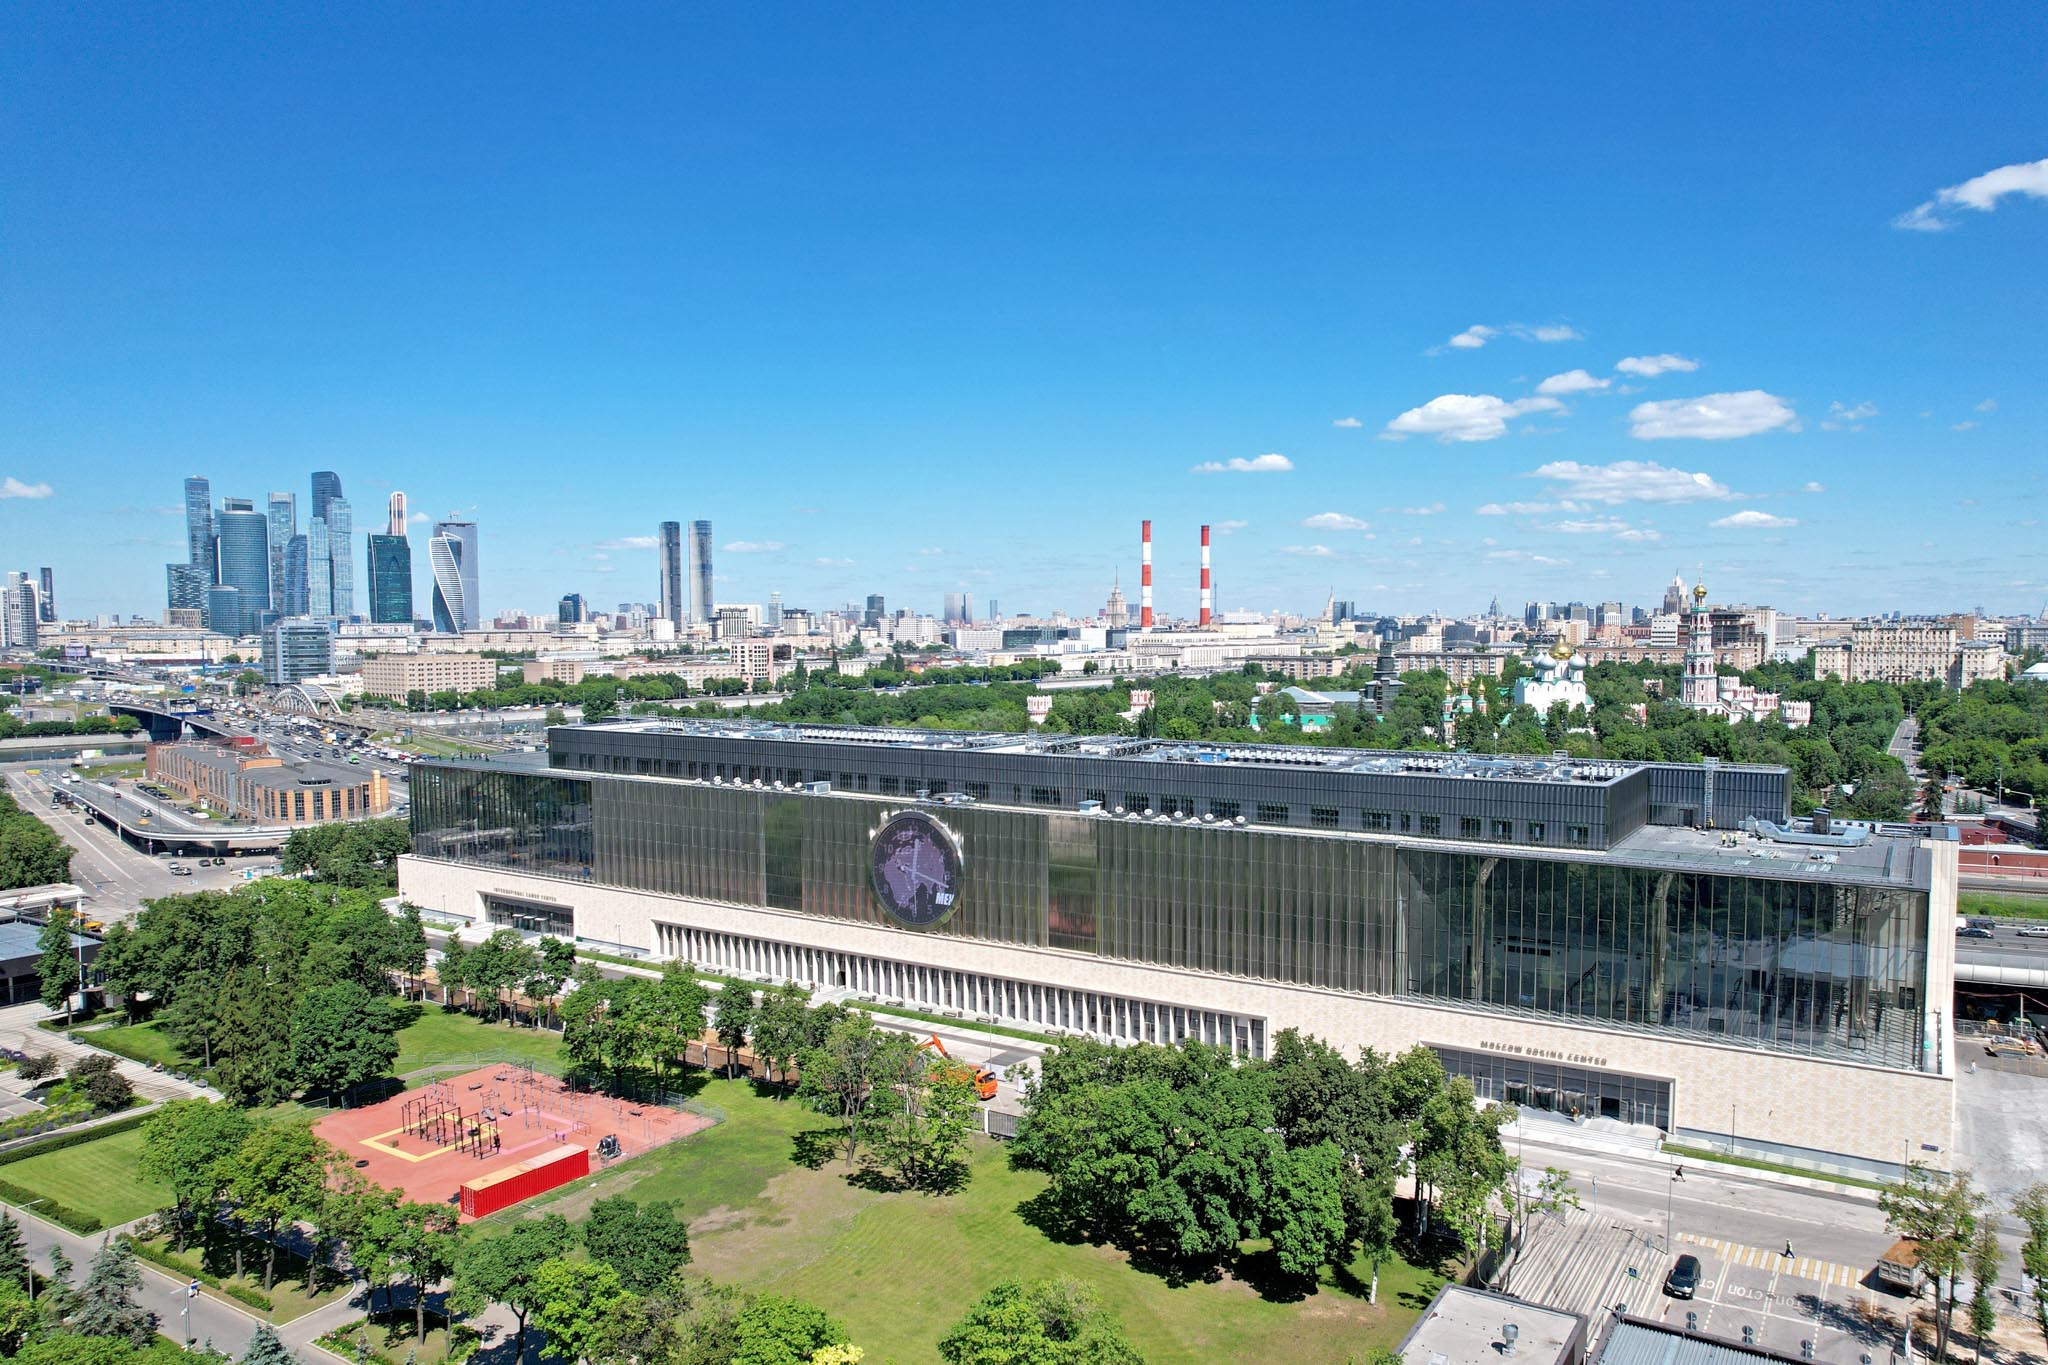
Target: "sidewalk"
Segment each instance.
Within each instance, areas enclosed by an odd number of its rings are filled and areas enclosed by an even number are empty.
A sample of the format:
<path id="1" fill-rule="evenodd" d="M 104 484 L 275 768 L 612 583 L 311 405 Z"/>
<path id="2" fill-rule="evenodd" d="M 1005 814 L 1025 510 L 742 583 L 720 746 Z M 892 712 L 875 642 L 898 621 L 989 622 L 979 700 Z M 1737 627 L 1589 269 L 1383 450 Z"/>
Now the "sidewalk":
<path id="1" fill-rule="evenodd" d="M 37 1027 L 39 1021 L 53 1016 L 39 1003 L 33 1002 L 0 1008 L 0 1045 L 32 1053 L 50 1053 L 58 1059 L 61 1068 L 66 1070 L 81 1057 L 98 1053 L 116 1057 L 116 1070 L 131 1082 L 138 1097 L 154 1102 L 193 1097 L 218 1100 L 220 1093 L 200 1082 L 178 1080 L 166 1072 L 156 1072 L 141 1063 L 72 1041 L 65 1034 Z"/>

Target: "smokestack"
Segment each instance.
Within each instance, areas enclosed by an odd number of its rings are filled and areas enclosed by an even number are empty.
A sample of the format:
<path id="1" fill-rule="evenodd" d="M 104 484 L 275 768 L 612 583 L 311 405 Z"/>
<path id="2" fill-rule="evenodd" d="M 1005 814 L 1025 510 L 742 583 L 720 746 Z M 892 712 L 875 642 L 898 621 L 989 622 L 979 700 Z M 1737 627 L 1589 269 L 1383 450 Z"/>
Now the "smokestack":
<path id="1" fill-rule="evenodd" d="M 1204 523 L 1200 530 L 1201 548 L 1199 625 L 1205 629 L 1211 625 L 1213 607 L 1210 560 L 1210 527 Z"/>
<path id="2" fill-rule="evenodd" d="M 1140 621 L 1141 629 L 1151 630 L 1154 620 L 1152 590 L 1152 526 L 1150 519 L 1142 521 L 1141 542 L 1141 606 Z"/>

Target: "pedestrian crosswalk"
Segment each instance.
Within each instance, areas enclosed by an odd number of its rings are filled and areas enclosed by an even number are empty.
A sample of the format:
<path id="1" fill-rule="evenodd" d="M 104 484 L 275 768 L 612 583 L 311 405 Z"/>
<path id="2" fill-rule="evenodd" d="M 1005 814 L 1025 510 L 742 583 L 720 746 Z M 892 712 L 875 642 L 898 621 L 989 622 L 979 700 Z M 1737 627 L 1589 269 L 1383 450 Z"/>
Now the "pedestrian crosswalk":
<path id="1" fill-rule="evenodd" d="M 1862 1269 L 1811 1257 L 1783 1255 L 1783 1249 L 1765 1249 L 1692 1234 L 1680 1234 L 1678 1241 L 1709 1251 L 1725 1264 L 1760 1269 L 1775 1269 L 1790 1276 L 1838 1287 L 1856 1287 L 1866 1274 Z"/>

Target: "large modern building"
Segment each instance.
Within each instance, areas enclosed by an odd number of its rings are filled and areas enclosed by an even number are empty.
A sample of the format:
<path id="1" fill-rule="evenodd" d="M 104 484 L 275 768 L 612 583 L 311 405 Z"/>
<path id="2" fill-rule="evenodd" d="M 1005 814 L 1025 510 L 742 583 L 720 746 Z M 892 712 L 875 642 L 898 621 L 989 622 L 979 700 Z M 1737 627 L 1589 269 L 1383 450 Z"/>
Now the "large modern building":
<path id="1" fill-rule="evenodd" d="M 1484 1097 L 1627 1121 L 1777 1156 L 1895 1169 L 1903 1154 L 1944 1162 L 1952 1123 L 1951 1002 L 1957 845 L 1922 828 L 1792 828 L 1784 768 L 1587 761 L 703 721 L 645 721 L 553 729 L 545 756 L 415 765 L 411 781 L 415 853 L 401 865 L 405 900 L 482 924 L 546 923 L 589 942 L 1030 1026 L 1165 1043 L 1192 1036 L 1262 1056 L 1275 1032 L 1297 1026 L 1349 1049 L 1429 1044 Z"/>
<path id="2" fill-rule="evenodd" d="M 478 588 L 478 546 L 477 523 L 464 520 L 447 520 L 436 523 L 429 544 L 430 569 L 433 581 L 433 626 L 436 631 L 453 634 L 479 629 L 481 622 Z"/>
<path id="3" fill-rule="evenodd" d="M 366 818 L 384 813 L 389 807 L 388 781 L 375 767 L 354 767 L 325 763 L 287 764 L 259 746 L 187 741 L 149 745 L 146 770 L 154 780 L 223 815 L 268 824 L 297 825 Z"/>
<path id="4" fill-rule="evenodd" d="M 209 627 L 227 634 L 246 634 L 261 627 L 262 613 L 270 609 L 270 569 L 267 513 L 257 511 L 246 500 L 224 499 L 222 508 L 216 515 L 217 535 L 218 585 L 238 589 L 239 610 L 234 620 L 208 620 Z"/>
<path id="5" fill-rule="evenodd" d="M 289 686 L 310 677 L 326 675 L 333 671 L 334 637 L 332 626 L 329 621 L 300 618 L 278 620 L 265 627 L 262 633 L 262 659 L 265 681 L 276 686 Z"/>
<path id="6" fill-rule="evenodd" d="M 715 604 L 713 582 L 713 524 L 707 520 L 697 520 L 690 524 L 688 557 L 690 621 L 701 624 L 712 622 Z"/>
<path id="7" fill-rule="evenodd" d="M 497 661 L 477 654 L 422 653 L 418 654 L 387 654 L 362 660 L 361 671 L 364 691 L 371 695 L 401 699 L 416 690 L 430 694 L 444 691 L 465 693 L 495 686 L 497 679 Z"/>
<path id="8" fill-rule="evenodd" d="M 411 625 L 413 618 L 413 579 L 412 556 L 408 538 L 402 532 L 381 534 L 373 532 L 367 536 L 368 595 L 371 623 Z"/>
<path id="9" fill-rule="evenodd" d="M 658 601 L 660 617 L 672 623 L 680 635 L 687 621 L 684 588 L 684 560 L 681 524 L 675 521 L 664 521 L 659 525 L 658 544 Z"/>

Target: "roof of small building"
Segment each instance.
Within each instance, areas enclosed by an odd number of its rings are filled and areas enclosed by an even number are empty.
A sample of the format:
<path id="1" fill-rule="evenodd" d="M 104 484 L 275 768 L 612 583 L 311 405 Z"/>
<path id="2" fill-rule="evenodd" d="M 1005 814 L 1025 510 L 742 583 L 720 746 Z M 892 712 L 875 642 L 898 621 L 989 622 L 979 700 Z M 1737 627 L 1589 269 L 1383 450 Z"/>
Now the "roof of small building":
<path id="1" fill-rule="evenodd" d="M 1445 1284 L 1402 1341 L 1398 1352 L 1404 1365 L 1499 1365 L 1508 1359 L 1524 1365 L 1549 1365 L 1576 1360 L 1583 1351 L 1586 1321 L 1580 1315 L 1457 1284 Z M 1506 1348 L 1504 1328 L 1511 1324 L 1516 1328 L 1512 1349 Z"/>

